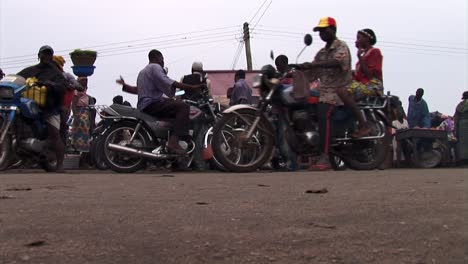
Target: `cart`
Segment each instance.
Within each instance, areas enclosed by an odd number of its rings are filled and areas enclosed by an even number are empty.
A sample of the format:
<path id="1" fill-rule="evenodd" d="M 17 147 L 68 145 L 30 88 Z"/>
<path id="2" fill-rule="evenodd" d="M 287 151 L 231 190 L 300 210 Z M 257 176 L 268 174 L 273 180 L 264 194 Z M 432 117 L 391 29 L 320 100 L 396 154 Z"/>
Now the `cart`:
<path id="1" fill-rule="evenodd" d="M 400 145 L 398 149 L 402 149 L 405 155 L 405 159 L 414 167 L 425 168 L 432 168 L 438 166 L 446 166 L 450 161 L 450 148 L 447 133 L 445 130 L 434 129 L 414 128 L 412 129 L 407 129 L 397 130 L 395 134 L 396 142 Z M 400 166 L 401 161 L 398 154 L 397 157 L 397 166 Z"/>

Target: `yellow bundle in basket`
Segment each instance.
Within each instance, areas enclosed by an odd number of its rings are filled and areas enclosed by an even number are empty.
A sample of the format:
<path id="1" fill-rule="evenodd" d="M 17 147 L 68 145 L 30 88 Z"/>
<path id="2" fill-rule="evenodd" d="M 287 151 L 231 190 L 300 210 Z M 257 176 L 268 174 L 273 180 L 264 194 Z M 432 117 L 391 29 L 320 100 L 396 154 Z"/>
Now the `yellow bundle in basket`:
<path id="1" fill-rule="evenodd" d="M 47 86 L 41 86 L 37 85 L 37 79 L 33 77 L 34 78 L 30 78 L 26 79 L 27 87 L 22 93 L 22 97 L 30 99 L 36 102 L 40 107 L 44 107 L 46 103 Z"/>

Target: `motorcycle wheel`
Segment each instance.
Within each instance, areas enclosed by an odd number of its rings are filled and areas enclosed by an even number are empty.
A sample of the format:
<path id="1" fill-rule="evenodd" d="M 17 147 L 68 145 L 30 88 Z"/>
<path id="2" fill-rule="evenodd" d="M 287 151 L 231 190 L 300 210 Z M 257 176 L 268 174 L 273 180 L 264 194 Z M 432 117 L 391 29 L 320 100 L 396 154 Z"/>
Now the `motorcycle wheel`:
<path id="1" fill-rule="evenodd" d="M 40 161 L 39 164 L 46 172 L 55 172 L 57 169 L 57 161 L 55 157 L 55 153 L 54 155 L 53 153 L 54 157 L 52 158 L 45 158 L 45 159 Z"/>
<path id="2" fill-rule="evenodd" d="M 343 159 L 340 157 L 331 153 L 329 153 L 329 160 L 332 167 L 335 171 L 342 171 L 347 169 L 347 167 Z"/>
<path id="3" fill-rule="evenodd" d="M 209 160 L 210 168 L 215 170 L 224 171 L 228 171 L 223 166 L 216 158 L 216 157 L 213 152 L 212 158 Z M 211 149 L 212 152 L 213 150 L 212 144 L 213 134 L 213 130 L 208 130 L 204 133 L 208 133 L 208 135 L 205 134 L 206 137 L 207 135 L 207 142 Z M 204 145 L 204 142 L 203 143 Z"/>
<path id="4" fill-rule="evenodd" d="M 143 168 L 146 164 L 146 159 L 142 157 L 136 156 L 123 152 L 115 151 L 108 148 L 109 143 L 125 146 L 128 146 L 131 136 L 135 130 L 136 124 L 129 122 L 123 122 L 116 124 L 104 134 L 103 139 L 102 137 L 101 157 L 109 168 L 115 172 L 124 173 L 130 173 L 135 172 Z M 149 140 L 146 134 L 141 129 L 135 137 L 131 147 L 142 148 L 149 144 Z"/>
<path id="5" fill-rule="evenodd" d="M 215 158 L 228 170 L 235 172 L 249 172 L 254 171 L 267 162 L 273 155 L 275 139 L 274 134 L 274 128 L 266 118 L 262 116 L 255 129 L 252 136 L 246 140 L 241 137 L 248 131 L 256 116 L 255 110 L 247 109 L 241 109 L 234 113 L 224 114 L 222 118 L 217 122 L 213 130 L 212 146 Z"/>
<path id="6" fill-rule="evenodd" d="M 105 161 L 102 157 L 103 151 L 102 152 L 103 146 L 103 142 L 102 138 L 96 138 L 94 145 L 94 152 L 93 156 L 94 162 L 95 167 L 100 170 L 106 170 L 108 169 L 107 165 Z"/>
<path id="7" fill-rule="evenodd" d="M 384 122 L 378 117 L 376 121 L 368 121 L 371 126 L 371 130 L 370 135 L 376 135 L 382 133 L 384 134 L 384 137 L 374 140 L 365 140 L 355 141 L 353 144 L 353 154 L 348 157 L 344 158 L 345 164 L 350 168 L 356 170 L 372 170 L 378 168 L 385 160 L 389 150 L 390 146 L 389 144 L 390 140 L 390 136 Z"/>

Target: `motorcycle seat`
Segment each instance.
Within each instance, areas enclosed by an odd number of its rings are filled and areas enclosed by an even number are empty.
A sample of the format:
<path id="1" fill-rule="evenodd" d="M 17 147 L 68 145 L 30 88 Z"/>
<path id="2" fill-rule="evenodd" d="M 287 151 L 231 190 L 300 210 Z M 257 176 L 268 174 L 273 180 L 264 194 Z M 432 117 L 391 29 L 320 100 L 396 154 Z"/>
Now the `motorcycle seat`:
<path id="1" fill-rule="evenodd" d="M 159 118 L 145 113 L 135 108 L 130 107 L 124 105 L 114 104 L 110 106 L 110 107 L 119 114 L 124 117 L 130 117 L 145 121 L 146 122 L 157 122 L 162 126 L 168 127 L 172 127 L 173 122 L 174 123 L 175 119 L 169 118 Z"/>

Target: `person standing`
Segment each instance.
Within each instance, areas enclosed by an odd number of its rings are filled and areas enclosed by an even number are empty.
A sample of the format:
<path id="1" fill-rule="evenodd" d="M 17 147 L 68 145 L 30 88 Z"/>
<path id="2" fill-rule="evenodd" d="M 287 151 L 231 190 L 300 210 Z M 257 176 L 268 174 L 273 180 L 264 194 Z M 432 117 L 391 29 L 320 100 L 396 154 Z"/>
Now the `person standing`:
<path id="1" fill-rule="evenodd" d="M 88 86 L 88 82 L 87 77 L 78 77 L 78 82 L 80 83 L 81 87 L 77 89 L 71 105 L 73 116 L 73 120 L 71 134 L 71 144 L 74 149 L 79 152 L 84 153 L 89 152 L 90 121 L 89 116 L 89 104 L 90 98 L 87 92 Z"/>
<path id="2" fill-rule="evenodd" d="M 465 91 L 462 96 L 462 101 L 457 105 L 456 110 L 454 115 L 455 131 L 455 135 L 457 138 L 457 159 L 459 163 L 466 163 L 468 160 L 468 91 Z"/>
<path id="3" fill-rule="evenodd" d="M 273 168 L 278 169 L 285 169 L 291 171 L 295 171 L 298 167 L 297 159 L 297 155 L 291 148 L 286 140 L 277 140 L 276 143 L 277 154 L 272 160 L 272 164 Z M 285 86 L 289 86 L 293 84 L 292 72 L 290 72 L 289 61 L 288 57 L 285 55 L 280 55 L 275 58 L 275 63 L 276 69 L 279 74 L 281 82 Z M 282 107 L 273 106 L 271 110 L 271 118 L 274 125 L 276 133 L 276 137 L 280 139 L 285 138 L 288 124 L 284 117 L 284 113 Z M 279 164 L 280 161 L 284 161 L 286 166 L 285 168 L 281 168 Z"/>
<path id="4" fill-rule="evenodd" d="M 31 77 L 35 77 L 42 82 L 48 87 L 46 99 L 46 103 L 42 115 L 47 124 L 48 130 L 48 137 L 56 153 L 57 165 L 56 172 L 60 173 L 64 171 L 63 166 L 65 150 L 63 142 L 60 135 L 60 113 L 63 103 L 63 96 L 68 84 L 62 72 L 61 72 L 53 61 L 53 56 L 54 52 L 51 46 L 45 45 L 40 48 L 38 54 L 39 60 L 39 64 L 26 68 L 16 74 L 26 79 Z"/>
<path id="5" fill-rule="evenodd" d="M 0 80 L 4 78 L 3 77 L 5 76 L 5 74 L 1 68 L 0 69 Z"/>
<path id="6" fill-rule="evenodd" d="M 443 121 L 437 126 L 437 130 L 438 129 L 446 131 L 448 139 L 448 144 L 450 157 L 450 161 L 454 164 L 456 163 L 457 159 L 457 148 L 456 150 L 457 141 L 455 135 L 455 125 L 453 117 L 444 115 L 442 115 Z"/>
<path id="7" fill-rule="evenodd" d="M 232 93 L 230 97 L 230 101 L 229 105 L 231 106 L 239 104 L 251 104 L 253 103 L 252 98 L 252 90 L 245 80 L 245 71 L 241 70 L 238 70 L 235 74 L 234 80 L 235 82 L 234 86 L 232 90 Z"/>
<path id="8" fill-rule="evenodd" d="M 399 168 L 402 155 L 403 149 L 400 142 L 397 142 L 395 135 L 397 131 L 407 129 L 409 128 L 408 122 L 403 109 L 401 107 L 401 112 L 399 108 L 400 107 L 392 109 L 392 115 L 395 119 L 392 122 L 392 137 L 393 135 L 392 142 L 393 156 L 393 160 L 396 160 L 396 164 Z M 407 154 L 403 157 L 407 158 Z"/>
<path id="9" fill-rule="evenodd" d="M 431 120 L 429 110 L 426 101 L 422 98 L 424 94 L 424 90 L 422 88 L 418 88 L 415 95 L 409 96 L 408 116 L 408 120 L 409 128 L 431 128 Z"/>

